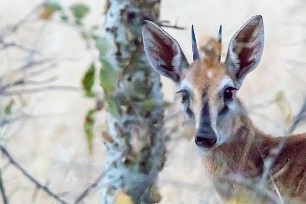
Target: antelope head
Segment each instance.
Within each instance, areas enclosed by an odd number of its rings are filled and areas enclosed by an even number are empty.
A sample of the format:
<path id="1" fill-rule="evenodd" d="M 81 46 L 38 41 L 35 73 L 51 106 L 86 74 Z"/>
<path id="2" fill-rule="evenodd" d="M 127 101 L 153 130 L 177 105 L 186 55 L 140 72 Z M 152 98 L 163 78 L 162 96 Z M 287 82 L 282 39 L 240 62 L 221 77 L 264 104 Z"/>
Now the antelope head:
<path id="1" fill-rule="evenodd" d="M 204 58 L 201 60 L 197 46 L 193 26 L 192 29 L 192 40 L 193 62 L 189 64 L 177 41 L 162 29 L 152 22 L 145 21 L 142 29 L 144 48 L 150 63 L 154 70 L 160 74 L 171 79 L 176 84 L 179 89 L 177 93 L 181 95 L 182 105 L 189 118 L 195 122 L 196 129 L 195 142 L 197 145 L 206 149 L 210 149 L 231 141 L 236 139 L 234 133 L 238 129 L 241 122 L 239 107 L 239 102 L 236 96 L 237 92 L 241 86 L 247 74 L 256 68 L 262 56 L 264 40 L 264 34 L 263 21 L 261 16 L 254 16 L 244 24 L 232 38 L 229 44 L 227 56 L 224 62 L 221 62 L 221 26 L 219 33 L 219 39 L 211 42 L 204 47 Z"/>

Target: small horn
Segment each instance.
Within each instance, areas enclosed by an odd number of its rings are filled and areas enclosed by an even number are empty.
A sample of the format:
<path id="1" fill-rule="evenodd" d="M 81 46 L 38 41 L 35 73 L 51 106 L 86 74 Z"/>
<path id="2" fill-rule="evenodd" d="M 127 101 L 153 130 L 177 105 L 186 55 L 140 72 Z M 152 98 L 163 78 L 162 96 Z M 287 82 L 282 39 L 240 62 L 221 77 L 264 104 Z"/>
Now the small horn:
<path id="1" fill-rule="evenodd" d="M 222 47 L 222 25 L 220 25 L 218 33 L 218 38 L 219 46 L 220 48 L 218 49 L 220 49 L 219 52 L 218 60 L 221 61 L 221 57 Z"/>
<path id="2" fill-rule="evenodd" d="M 222 41 L 222 25 L 220 25 L 218 35 L 218 41 L 221 45 Z"/>
<path id="3" fill-rule="evenodd" d="M 192 32 L 192 45 L 193 59 L 194 61 L 198 59 L 200 59 L 198 50 L 195 36 L 193 24 L 192 26 L 192 30 L 191 28 Z"/>

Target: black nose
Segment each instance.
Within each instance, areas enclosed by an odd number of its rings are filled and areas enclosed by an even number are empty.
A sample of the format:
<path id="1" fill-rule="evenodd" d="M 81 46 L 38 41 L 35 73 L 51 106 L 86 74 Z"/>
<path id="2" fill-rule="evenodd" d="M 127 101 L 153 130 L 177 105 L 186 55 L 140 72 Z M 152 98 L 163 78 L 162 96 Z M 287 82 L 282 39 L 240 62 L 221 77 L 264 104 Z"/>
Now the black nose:
<path id="1" fill-rule="evenodd" d="M 196 135 L 195 140 L 196 145 L 201 147 L 210 148 L 214 146 L 216 144 L 217 140 L 215 136 L 209 135 Z"/>

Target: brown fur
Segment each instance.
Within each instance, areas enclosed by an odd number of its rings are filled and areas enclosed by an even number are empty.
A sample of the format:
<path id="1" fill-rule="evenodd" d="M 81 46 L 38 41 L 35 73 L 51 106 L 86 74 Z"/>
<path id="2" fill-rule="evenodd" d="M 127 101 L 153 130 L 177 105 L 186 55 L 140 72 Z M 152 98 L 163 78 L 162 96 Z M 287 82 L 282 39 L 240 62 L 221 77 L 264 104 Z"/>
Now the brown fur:
<path id="1" fill-rule="evenodd" d="M 199 56 L 193 31 L 192 45 L 194 62 L 190 66 L 178 43 L 167 33 L 152 22 L 146 21 L 142 29 L 145 50 L 153 69 L 162 75 L 168 77 L 178 85 L 182 94 L 182 100 L 183 106 L 187 113 L 195 122 L 197 132 L 195 138 L 196 144 L 204 151 L 203 158 L 204 165 L 211 176 L 216 189 L 225 200 L 240 199 L 248 203 L 306 203 L 306 134 L 283 137 L 275 137 L 267 135 L 256 128 L 253 124 L 240 100 L 235 95 L 241 86 L 247 74 L 256 68 L 262 55 L 264 42 L 264 26 L 262 17 L 258 15 L 249 19 L 238 31 L 230 41 L 227 56 L 224 63 L 220 62 L 221 48 L 221 41 L 211 40 L 202 49 L 205 55 L 202 61 Z"/>
<path id="2" fill-rule="evenodd" d="M 226 200 L 239 195 L 241 189 L 247 189 L 249 195 L 256 195 L 257 201 L 260 197 L 260 201 L 271 202 L 272 198 L 275 202 L 280 201 L 275 192 L 279 189 L 282 198 L 288 202 L 292 199 L 297 203 L 306 203 L 306 197 L 306 135 L 296 135 L 285 137 L 279 137 L 277 138 L 266 135 L 256 129 L 245 115 L 239 130 L 232 136 L 237 138 L 234 141 L 226 143 L 215 148 L 207 155 L 203 159 L 205 165 L 212 177 L 216 188 L 222 196 Z M 253 188 L 260 183 L 266 170 L 269 170 L 269 174 L 265 181 L 267 185 L 263 187 L 268 190 L 261 189 L 257 190 Z M 264 161 L 268 162 L 269 159 L 273 163 L 270 168 L 264 169 Z M 268 191 L 271 191 L 271 197 L 264 194 Z M 242 180 L 235 179 L 235 176 L 241 176 Z M 271 185 L 272 181 L 275 181 L 275 186 Z"/>
<path id="3" fill-rule="evenodd" d="M 250 203 L 263 202 L 279 202 L 283 198 L 286 202 L 301 203 L 306 203 L 306 134 L 283 137 L 273 137 L 265 134 L 257 129 L 252 123 L 240 101 L 237 98 L 237 109 L 239 113 L 232 120 L 236 122 L 232 131 L 230 141 L 215 147 L 203 156 L 203 160 L 206 167 L 213 179 L 216 189 L 225 200 L 240 196 L 242 193 L 250 199 L 255 199 Z M 194 95 L 201 95 L 204 89 L 212 91 L 218 87 L 219 83 L 227 74 L 221 63 L 212 58 L 207 58 L 201 63 L 195 61 L 188 70 L 184 79 L 192 83 Z M 256 190 L 254 187 L 263 181 L 265 184 L 262 189 Z M 264 169 L 264 162 L 272 161 L 271 167 Z M 209 78 L 207 72 L 211 72 L 214 77 Z M 264 177 L 265 171 L 270 171 L 265 179 Z M 280 190 L 281 199 L 275 192 Z M 211 92 L 210 97 L 216 95 Z M 242 177 L 242 180 L 237 179 Z"/>

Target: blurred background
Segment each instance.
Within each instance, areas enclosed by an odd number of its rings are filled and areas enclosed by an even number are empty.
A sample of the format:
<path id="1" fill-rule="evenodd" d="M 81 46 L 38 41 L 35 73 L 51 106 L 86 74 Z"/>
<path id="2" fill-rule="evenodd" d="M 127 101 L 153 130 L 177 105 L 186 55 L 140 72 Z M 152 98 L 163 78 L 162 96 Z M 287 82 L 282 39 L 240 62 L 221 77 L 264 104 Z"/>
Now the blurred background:
<path id="1" fill-rule="evenodd" d="M 101 132 L 103 127 L 99 126 L 94 128 L 93 153 L 89 154 L 84 128 L 84 119 L 89 109 L 96 103 L 85 96 L 82 90 L 82 79 L 92 60 L 98 55 L 80 34 L 83 30 L 78 30 L 72 25 L 63 24 L 58 21 L 44 21 L 49 15 L 36 8 L 42 2 L 38 0 L 0 0 L 0 85 L 17 81 L 21 77 L 32 76 L 28 84 L 14 87 L 9 94 L 2 94 L 0 89 L 0 140 L 16 161 L 44 185 L 56 192 L 61 192 L 68 200 L 77 196 L 100 175 L 103 170 L 106 150 Z M 235 0 L 231 1 L 221 0 L 210 1 L 206 0 L 161 0 L 161 20 L 167 20 L 186 29 L 182 30 L 165 28 L 180 44 L 190 62 L 191 60 L 190 26 L 194 25 L 200 44 L 217 35 L 219 25 L 223 24 L 223 60 L 226 55 L 228 43 L 233 35 L 251 16 L 259 14 L 263 16 L 265 27 L 265 47 L 263 57 L 257 69 L 248 76 L 239 94 L 256 125 L 267 133 L 275 135 L 286 135 L 293 119 L 302 107 L 306 93 L 306 0 L 281 1 L 271 0 Z M 199 155 L 192 139 L 182 130 L 178 140 L 169 141 L 166 165 L 158 178 L 162 197 L 161 203 L 222 203 L 212 188 Z M 52 203 L 56 202 L 42 191 L 35 191 L 35 186 L 2 155 L 0 158 L 1 182 L 5 187 L 6 193 L 11 203 Z M 103 26 L 105 0 L 68 0 L 58 1 L 67 8 L 80 3 L 87 5 L 90 10 L 83 20 L 84 27 Z M 163 78 L 163 91 L 166 102 L 175 102 L 175 87 L 171 82 Z M 84 203 L 101 203 L 100 185 L 85 198 Z M 296 133 L 306 131 L 306 124 L 301 124 L 295 129 Z M 39 19 L 30 23 L 24 22 L 32 15 L 38 15 Z M 98 116 L 97 121 L 106 121 L 102 113 Z M 97 84 L 93 90 L 100 92 L 101 87 Z M 33 66 L 37 67 L 29 72 L 24 70 Z"/>

